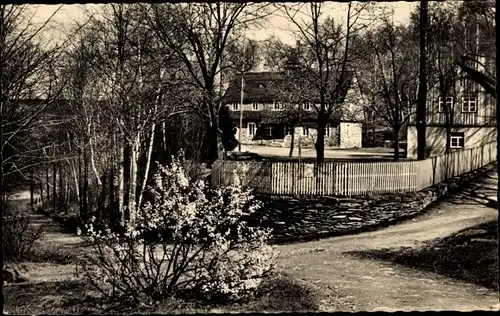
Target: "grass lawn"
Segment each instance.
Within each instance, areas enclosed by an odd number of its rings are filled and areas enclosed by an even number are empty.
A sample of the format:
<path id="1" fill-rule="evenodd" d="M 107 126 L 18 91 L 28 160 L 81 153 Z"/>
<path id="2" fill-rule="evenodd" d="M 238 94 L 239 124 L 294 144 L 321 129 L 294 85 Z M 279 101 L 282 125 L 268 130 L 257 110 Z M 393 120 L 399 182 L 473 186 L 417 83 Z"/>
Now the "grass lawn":
<path id="1" fill-rule="evenodd" d="M 393 160 L 393 149 L 389 148 L 361 148 L 357 149 L 347 148 L 325 148 L 325 158 L 329 159 L 342 160 Z M 241 152 L 248 152 L 258 154 L 264 156 L 270 156 L 289 157 L 289 148 L 285 147 L 257 146 L 259 145 L 242 145 Z M 305 158 L 316 158 L 316 152 L 314 147 L 307 147 L 301 149 L 301 156 Z M 293 157 L 298 157 L 298 148 L 294 148 Z M 400 151 L 400 157 L 403 157 L 405 151 Z M 236 148 L 233 152 L 237 152 Z"/>

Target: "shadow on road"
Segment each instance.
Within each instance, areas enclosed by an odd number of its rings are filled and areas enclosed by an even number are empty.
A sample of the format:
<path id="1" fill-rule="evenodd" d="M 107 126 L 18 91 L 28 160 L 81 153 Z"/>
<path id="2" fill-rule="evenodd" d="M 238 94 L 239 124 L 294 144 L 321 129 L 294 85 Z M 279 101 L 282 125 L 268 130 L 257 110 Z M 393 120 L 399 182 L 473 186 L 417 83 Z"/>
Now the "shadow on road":
<path id="1" fill-rule="evenodd" d="M 480 183 L 468 183 L 467 185 L 460 188 L 453 194 L 442 200 L 450 203 L 462 205 L 471 205 L 480 204 L 491 208 L 498 209 L 498 204 L 496 200 L 497 190 L 496 180 L 495 182 L 487 183 L 482 182 Z M 484 178 L 495 179 L 494 175 L 491 173 L 484 175 Z"/>
<path id="2" fill-rule="evenodd" d="M 466 229 L 446 238 L 430 241 L 428 245 L 420 248 L 381 249 L 365 251 L 347 252 L 357 258 L 389 261 L 401 265 L 417 269 L 441 274 L 450 277 L 496 290 L 499 290 L 498 259 L 498 222 L 495 220 Z"/>

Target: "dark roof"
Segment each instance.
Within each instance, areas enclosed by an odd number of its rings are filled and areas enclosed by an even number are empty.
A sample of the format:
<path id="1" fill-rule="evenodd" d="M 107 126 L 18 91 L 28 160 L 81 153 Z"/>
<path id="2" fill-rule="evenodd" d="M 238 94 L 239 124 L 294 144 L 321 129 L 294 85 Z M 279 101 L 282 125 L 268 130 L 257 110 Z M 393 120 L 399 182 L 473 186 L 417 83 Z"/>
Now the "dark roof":
<path id="1" fill-rule="evenodd" d="M 244 93 L 244 103 L 251 102 L 272 102 L 275 97 L 269 87 L 281 77 L 281 73 L 277 72 L 255 72 L 253 73 L 248 73 L 244 75 L 245 82 Z M 234 102 L 240 102 L 241 96 L 241 76 L 239 76 L 231 82 L 226 93 L 225 99 L 227 103 Z"/>
<path id="2" fill-rule="evenodd" d="M 273 92 L 273 88 L 279 80 L 284 78 L 284 72 L 252 72 L 244 75 L 244 96 L 243 103 L 257 102 L 266 103 L 271 103 L 274 101 L 279 99 L 276 92 Z M 241 102 L 241 75 L 230 82 L 230 83 L 225 96 L 225 102 L 228 103 Z M 345 90 L 343 98 L 345 98 L 348 89 Z M 350 87 L 350 79 L 346 87 Z"/>

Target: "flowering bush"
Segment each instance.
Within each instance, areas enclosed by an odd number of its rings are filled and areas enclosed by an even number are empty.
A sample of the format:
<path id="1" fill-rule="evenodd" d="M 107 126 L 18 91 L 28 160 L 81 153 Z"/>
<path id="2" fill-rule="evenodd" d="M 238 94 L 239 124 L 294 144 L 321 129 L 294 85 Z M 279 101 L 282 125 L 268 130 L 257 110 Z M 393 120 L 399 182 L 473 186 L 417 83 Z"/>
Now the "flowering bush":
<path id="1" fill-rule="evenodd" d="M 273 249 L 267 243 L 270 236 L 270 230 L 256 227 L 249 227 L 242 218 L 252 214 L 260 207 L 260 203 L 241 184 L 242 175 L 248 171 L 245 165 L 233 172 L 234 182 L 233 187 L 206 188 L 203 181 L 194 181 L 189 179 L 181 160 L 174 158 L 169 168 L 160 166 L 154 177 L 154 184 L 150 191 L 152 198 L 140 208 L 133 223 L 127 223 L 127 230 L 124 236 L 120 236 L 108 229 L 104 231 L 96 230 L 92 220 L 86 227 L 85 239 L 93 245 L 95 251 L 81 260 L 77 267 L 79 272 L 106 297 L 136 304 L 149 303 L 182 294 L 192 294 L 201 295 L 208 299 L 231 300 L 245 298 L 254 291 L 273 266 Z"/>

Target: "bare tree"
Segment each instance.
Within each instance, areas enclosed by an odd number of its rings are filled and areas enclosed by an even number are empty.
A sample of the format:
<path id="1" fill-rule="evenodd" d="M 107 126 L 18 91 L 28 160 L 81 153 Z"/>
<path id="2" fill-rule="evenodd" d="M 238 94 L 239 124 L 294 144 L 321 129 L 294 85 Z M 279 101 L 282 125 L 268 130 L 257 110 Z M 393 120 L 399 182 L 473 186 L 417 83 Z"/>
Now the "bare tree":
<path id="1" fill-rule="evenodd" d="M 171 4 L 153 5 L 148 7 L 150 12 L 148 19 L 150 26 L 163 44 L 175 51 L 184 64 L 185 69 L 191 80 L 198 99 L 191 104 L 194 112 L 199 114 L 207 123 L 208 127 L 205 147 L 209 150 L 207 159 L 209 166 L 217 159 L 222 148 L 219 124 L 219 112 L 221 105 L 218 95 L 217 79 L 220 72 L 229 65 L 224 65 L 224 54 L 231 43 L 238 40 L 237 35 L 242 33 L 244 27 L 260 20 L 268 14 L 267 6 L 260 4 L 238 3 L 217 3 L 182 4 L 176 5 Z"/>
<path id="2" fill-rule="evenodd" d="M 324 159 L 324 150 L 325 130 L 328 119 L 334 114 L 341 115 L 342 104 L 353 77 L 353 63 L 356 57 L 352 48 L 358 34 L 367 24 L 361 22 L 361 17 L 368 7 L 370 3 L 356 4 L 347 3 L 346 24 L 343 25 L 330 17 L 324 17 L 324 3 L 311 3 L 292 6 L 288 4 L 280 6 L 281 10 L 298 30 L 296 34 L 297 44 L 303 47 L 304 53 L 300 61 L 301 67 L 308 72 L 307 77 L 316 91 L 315 101 L 313 106 L 317 114 L 317 137 L 316 142 L 317 162 L 321 163 Z"/>
<path id="3" fill-rule="evenodd" d="M 3 233 L 5 203 L 7 198 L 8 190 L 6 185 L 18 176 L 22 176 L 24 171 L 29 171 L 32 167 L 26 164 L 33 163 L 29 158 L 33 149 L 29 147 L 30 142 L 26 138 L 29 134 L 33 124 L 40 115 L 55 98 L 57 91 L 47 95 L 47 88 L 50 92 L 54 78 L 44 75 L 51 65 L 58 47 L 43 46 L 39 38 L 40 33 L 47 25 L 52 17 L 58 10 L 46 21 L 38 26 L 32 22 L 33 12 L 29 12 L 28 6 L 8 5 L 1 4 L 0 9 L 0 145 L 0 242 L 2 248 L 0 252 L 0 263 L 2 270 L 4 266 Z M 33 99 L 44 95 L 46 100 L 30 104 L 22 103 L 23 99 Z M 2 293 L 0 297 L 0 307 L 3 311 L 4 304 L 3 285 L 3 274 L 0 280 L 2 286 Z"/>
<path id="4" fill-rule="evenodd" d="M 481 85 L 492 97 L 496 99 L 496 50 L 495 40 L 496 38 L 496 8 L 495 1 L 487 0 L 489 1 L 469 1 L 458 4 L 457 13 L 459 19 L 464 22 L 455 27 L 462 28 L 462 36 L 466 34 L 466 41 L 457 41 L 463 46 L 461 58 L 456 62 L 465 73 L 467 78 Z M 478 69 L 480 65 L 482 70 Z M 484 65 L 483 60 L 486 62 Z"/>
<path id="5" fill-rule="evenodd" d="M 300 47 L 294 47 L 283 43 L 279 40 L 275 38 L 269 38 L 265 44 L 265 61 L 266 67 L 273 70 L 270 75 L 269 83 L 266 87 L 266 92 L 276 100 L 279 104 L 280 111 L 273 111 L 269 110 L 264 113 L 270 122 L 281 123 L 287 124 L 291 133 L 291 138 L 289 156 L 292 157 L 295 143 L 295 127 L 300 125 L 303 118 L 308 114 L 303 108 L 302 104 L 306 102 L 310 102 L 314 93 L 310 90 L 314 90 L 309 81 L 305 78 L 299 61 L 301 54 Z"/>
<path id="6" fill-rule="evenodd" d="M 76 167 L 66 174 L 73 174 L 78 180 L 74 181 L 80 189 L 81 213 L 85 215 L 90 211 L 102 214 L 103 209 L 120 210 L 122 224 L 128 219 L 133 222 L 137 207 L 142 201 L 147 182 L 150 177 L 151 162 L 157 127 L 173 116 L 187 112 L 182 108 L 189 94 L 182 90 L 186 86 L 179 77 L 178 63 L 173 53 L 159 43 L 144 23 L 144 10 L 138 5 L 111 4 L 105 7 L 101 14 L 89 15 L 90 21 L 83 31 L 72 50 L 68 51 L 68 59 L 66 75 L 71 83 L 66 90 L 69 105 L 77 119 L 70 133 L 75 153 L 73 160 L 82 162 L 83 166 L 78 166 L 80 176 L 76 176 Z M 91 210 L 87 210 L 91 201 Z"/>
<path id="7" fill-rule="evenodd" d="M 359 72 L 357 77 L 362 93 L 367 96 L 368 103 L 391 130 L 395 141 L 394 152 L 394 160 L 399 160 L 399 141 L 411 115 L 411 110 L 416 102 L 418 82 L 416 63 L 416 47 L 410 44 L 411 40 L 411 31 L 403 26 L 396 26 L 386 19 L 383 24 L 373 32 L 369 31 L 365 36 L 365 46 L 366 57 L 362 66 L 358 67 Z"/>

